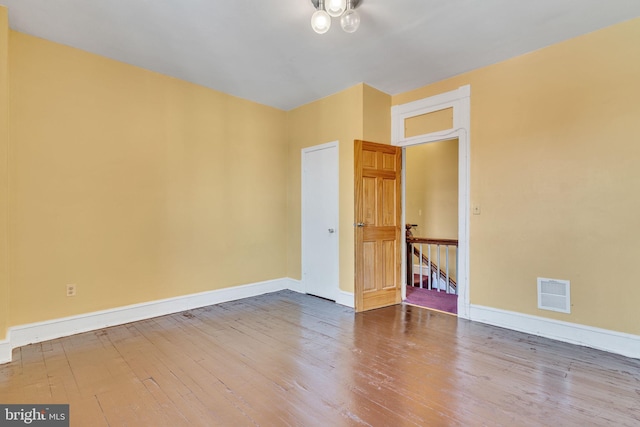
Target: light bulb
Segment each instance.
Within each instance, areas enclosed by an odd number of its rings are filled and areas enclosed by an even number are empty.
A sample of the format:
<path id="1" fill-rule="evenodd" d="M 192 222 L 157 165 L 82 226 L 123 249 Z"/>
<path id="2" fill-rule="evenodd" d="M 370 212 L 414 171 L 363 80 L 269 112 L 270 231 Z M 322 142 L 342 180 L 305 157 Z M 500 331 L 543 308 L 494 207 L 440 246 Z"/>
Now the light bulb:
<path id="1" fill-rule="evenodd" d="M 312 16 L 311 21 L 311 25 L 314 31 L 319 34 L 323 34 L 327 32 L 331 25 L 331 18 L 328 13 L 324 10 L 320 9 L 315 12 Z"/>
<path id="2" fill-rule="evenodd" d="M 356 31 L 360 24 L 360 17 L 358 13 L 352 9 L 348 9 L 341 18 L 341 25 L 343 30 L 348 33 L 352 33 Z"/>
<path id="3" fill-rule="evenodd" d="M 332 17 L 338 17 L 343 14 L 346 8 L 346 0 L 327 0 L 325 7 L 328 14 Z"/>

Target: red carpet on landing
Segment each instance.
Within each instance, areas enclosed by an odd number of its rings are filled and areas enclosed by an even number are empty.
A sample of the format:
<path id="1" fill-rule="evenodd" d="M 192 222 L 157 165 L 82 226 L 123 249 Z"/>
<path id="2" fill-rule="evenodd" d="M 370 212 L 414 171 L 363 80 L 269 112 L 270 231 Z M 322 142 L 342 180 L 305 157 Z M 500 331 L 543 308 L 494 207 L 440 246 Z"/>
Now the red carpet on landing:
<path id="1" fill-rule="evenodd" d="M 457 314 L 457 295 L 453 294 L 447 294 L 442 291 L 424 289 L 411 286 L 407 286 L 406 291 L 407 294 L 405 302 L 423 307 L 430 308 L 454 314 Z"/>

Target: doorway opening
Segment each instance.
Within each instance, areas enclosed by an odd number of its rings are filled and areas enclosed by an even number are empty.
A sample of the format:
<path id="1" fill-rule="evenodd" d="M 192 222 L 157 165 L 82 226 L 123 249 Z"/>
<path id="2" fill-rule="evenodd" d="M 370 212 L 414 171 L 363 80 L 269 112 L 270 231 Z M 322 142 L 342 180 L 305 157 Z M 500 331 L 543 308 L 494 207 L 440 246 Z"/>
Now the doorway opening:
<path id="1" fill-rule="evenodd" d="M 457 315 L 458 303 L 457 271 L 458 241 L 458 138 L 410 146 L 405 148 L 405 188 L 406 272 L 406 303 Z"/>
<path id="2" fill-rule="evenodd" d="M 406 151 L 409 147 L 457 139 L 458 145 L 458 193 L 458 202 L 456 219 L 458 244 L 455 262 L 457 266 L 455 284 L 458 297 L 457 306 L 457 316 L 469 320 L 470 303 L 469 298 L 470 289 L 469 282 L 469 234 L 470 212 L 470 109 L 471 88 L 469 84 L 444 93 L 392 107 L 392 145 L 403 147 L 403 213 L 403 224 L 408 223 L 405 217 L 406 211 L 405 202 L 407 201 L 405 191 Z M 445 267 L 445 276 L 441 276 L 442 269 L 438 270 L 436 277 L 431 276 L 433 283 L 439 286 L 442 278 L 445 288 L 449 286 L 449 278 L 446 274 L 447 270 Z M 403 269 L 404 273 L 413 262 L 407 262 L 407 244 L 412 242 L 403 236 Z M 406 290 L 411 285 L 412 279 L 407 284 L 406 275 L 402 277 L 403 287 L 402 298 L 406 299 Z M 440 242 L 446 244 L 451 242 Z"/>

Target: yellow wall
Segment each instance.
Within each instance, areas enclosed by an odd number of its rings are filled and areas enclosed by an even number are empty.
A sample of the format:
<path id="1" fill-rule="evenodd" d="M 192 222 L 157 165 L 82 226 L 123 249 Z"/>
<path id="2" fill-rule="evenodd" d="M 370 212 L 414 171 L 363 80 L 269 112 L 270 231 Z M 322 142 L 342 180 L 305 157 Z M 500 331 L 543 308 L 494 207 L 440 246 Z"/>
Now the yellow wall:
<path id="1" fill-rule="evenodd" d="M 425 166 L 427 161 L 426 156 L 426 148 L 429 145 L 424 144 L 406 148 L 405 155 L 405 223 L 414 224 L 418 227 L 412 230 L 413 236 L 427 237 L 425 225 L 425 215 L 424 208 L 426 204 L 426 185 L 428 178 L 428 171 Z"/>
<path id="2" fill-rule="evenodd" d="M 340 287 L 353 292 L 353 139 L 365 139 L 389 143 L 391 96 L 362 84 L 287 113 L 64 46 L 11 31 L 11 74 L 10 177 L 11 297 L 6 299 L 6 327 L 191 293 L 288 276 L 300 279 L 300 148 L 335 140 L 340 140 Z M 65 284 L 77 285 L 77 297 L 65 297 Z"/>
<path id="3" fill-rule="evenodd" d="M 286 113 L 138 68 L 12 31 L 10 39 L 10 198 L 10 326 L 286 276 L 286 204 L 287 162 Z M 65 297 L 65 284 L 77 284 L 77 297 Z"/>
<path id="4" fill-rule="evenodd" d="M 413 146 L 406 148 L 406 195 L 405 214 L 407 223 L 418 224 L 418 229 L 413 232 L 414 236 L 447 239 L 457 239 L 458 235 L 458 139 Z"/>
<path id="5" fill-rule="evenodd" d="M 453 127 L 453 107 L 435 111 L 406 119 L 404 123 L 404 137 L 406 138 L 452 129 Z"/>
<path id="6" fill-rule="evenodd" d="M 339 221 L 340 289 L 347 292 L 354 292 L 354 235 L 353 231 L 354 211 L 354 139 L 362 139 L 382 143 L 390 143 L 390 117 L 391 97 L 367 85 L 360 84 L 341 92 L 297 108 L 288 112 L 289 148 L 288 207 L 288 277 L 301 279 L 301 149 L 333 141 L 339 140 Z"/>
<path id="7" fill-rule="evenodd" d="M 363 138 L 363 85 L 362 84 L 287 112 L 289 136 L 288 195 L 288 261 L 287 276 L 297 279 L 301 278 L 301 149 L 333 141 L 339 141 L 339 240 L 340 262 L 340 288 L 347 291 L 353 290 L 353 277 L 354 273 L 353 256 L 354 247 L 353 230 L 354 195 L 353 190 L 353 140 Z"/>
<path id="8" fill-rule="evenodd" d="M 635 259 L 640 232 L 635 226 L 640 197 L 631 184 L 640 181 L 640 145 L 635 143 L 640 130 L 640 82 L 639 19 L 630 21 L 479 70 L 392 97 L 363 84 L 293 110 L 284 112 L 6 29 L 6 9 L 0 8 L 0 161 L 0 255 L 0 340 L 8 326 L 287 276 L 300 279 L 300 148 L 340 140 L 340 288 L 353 292 L 353 139 L 390 142 L 390 107 L 471 84 L 471 200 L 482 207 L 482 215 L 471 217 L 471 303 L 637 334 L 640 330 L 636 315 L 640 292 L 634 281 L 640 269 Z M 571 315 L 536 310 L 535 279 L 539 276 L 571 280 L 573 306 Z M 79 294 L 73 298 L 63 296 L 66 283 L 77 284 Z M 10 79 L 7 105 L 7 63 Z M 261 254 L 249 262 L 251 252 Z"/>
<path id="9" fill-rule="evenodd" d="M 0 7 L 0 341 L 4 339 L 8 323 L 9 282 L 8 277 L 8 234 L 7 230 L 8 224 L 7 208 L 8 200 L 8 165 L 7 161 L 8 139 L 8 63 L 9 37 L 8 12 L 5 7 Z"/>
<path id="10" fill-rule="evenodd" d="M 481 215 L 470 216 L 470 291 L 471 303 L 640 335 L 638 315 L 640 265 L 637 261 L 640 238 L 637 216 L 640 209 L 640 194 L 635 187 L 640 180 L 638 136 L 640 132 L 640 48 L 640 19 L 635 19 L 488 67 L 393 97 L 393 104 L 401 104 L 445 92 L 466 84 L 471 84 L 471 202 L 481 206 Z M 536 280 L 538 276 L 571 280 L 572 314 L 537 310 Z"/>
<path id="11" fill-rule="evenodd" d="M 391 102 L 391 96 L 365 84 L 363 87 L 363 138 L 367 141 L 387 144 L 391 144 L 391 120 L 390 116 Z"/>

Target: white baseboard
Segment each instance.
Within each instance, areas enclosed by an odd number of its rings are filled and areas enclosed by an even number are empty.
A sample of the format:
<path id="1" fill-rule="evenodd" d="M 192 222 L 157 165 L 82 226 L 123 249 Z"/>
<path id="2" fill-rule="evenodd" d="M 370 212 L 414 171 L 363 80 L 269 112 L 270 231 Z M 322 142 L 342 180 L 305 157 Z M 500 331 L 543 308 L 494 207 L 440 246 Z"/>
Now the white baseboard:
<path id="1" fill-rule="evenodd" d="M 301 280 L 300 280 L 289 278 L 284 279 L 288 281 L 288 289 L 299 293 L 305 293 Z"/>
<path id="2" fill-rule="evenodd" d="M 0 364 L 6 363 L 11 361 L 12 359 L 12 348 L 9 340 L 5 339 L 0 341 Z"/>
<path id="3" fill-rule="evenodd" d="M 244 285 L 137 304 L 46 321 L 16 326 L 9 328 L 6 339 L 0 342 L 0 364 L 11 361 L 11 353 L 14 348 L 29 344 L 41 342 L 75 334 L 179 312 L 187 310 L 264 294 L 289 289 L 299 292 L 299 281 L 288 278 L 283 278 L 251 284 Z"/>
<path id="4" fill-rule="evenodd" d="M 470 309 L 470 320 L 488 324 L 561 341 L 610 352 L 633 358 L 640 359 L 640 336 L 567 322 L 482 306 L 471 304 Z"/>
<path id="5" fill-rule="evenodd" d="M 0 364 L 10 362 L 13 349 L 21 346 L 103 328 L 174 313 L 187 310 L 287 289 L 302 293 L 300 280 L 288 278 L 273 280 L 138 304 L 47 321 L 11 327 L 5 340 L 0 341 Z M 640 359 L 640 336 L 529 315 L 477 305 L 470 305 L 470 320 L 570 343 L 589 347 L 634 358 Z M 354 294 L 350 292 L 340 291 L 336 303 L 354 308 Z"/>
<path id="6" fill-rule="evenodd" d="M 356 307 L 355 306 L 354 301 L 354 292 L 349 292 L 343 291 L 338 288 L 337 293 L 335 297 L 335 303 L 352 308 Z M 290 286 L 289 284 L 289 289 L 300 293 L 306 293 L 306 290 L 301 280 L 298 280 L 289 278 Z M 332 297 L 327 299 L 333 299 Z"/>
<path id="7" fill-rule="evenodd" d="M 356 307 L 355 306 L 354 293 L 352 292 L 348 292 L 340 290 L 336 299 L 336 303 L 345 306 L 352 308 Z"/>

